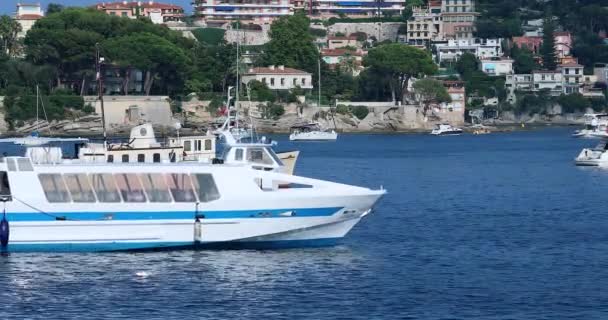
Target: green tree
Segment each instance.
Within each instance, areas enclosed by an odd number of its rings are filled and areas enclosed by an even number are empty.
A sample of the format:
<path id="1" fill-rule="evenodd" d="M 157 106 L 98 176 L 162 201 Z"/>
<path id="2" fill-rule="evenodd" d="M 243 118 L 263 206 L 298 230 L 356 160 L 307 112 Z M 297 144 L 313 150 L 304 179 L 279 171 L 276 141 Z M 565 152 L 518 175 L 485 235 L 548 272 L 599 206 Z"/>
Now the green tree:
<path id="1" fill-rule="evenodd" d="M 393 100 L 395 101 L 398 94 L 402 102 L 405 102 L 408 91 L 409 82 L 412 77 L 420 77 L 433 74 L 437 71 L 437 68 L 428 52 L 411 46 L 397 43 L 392 43 L 379 46 L 370 50 L 364 60 L 364 64 L 379 73 L 388 76 Z"/>
<path id="2" fill-rule="evenodd" d="M 274 21 L 270 29 L 270 40 L 264 47 L 264 52 L 260 62 L 265 65 L 282 65 L 307 71 L 316 74 L 319 55 L 318 51 L 313 41 L 313 37 L 309 31 L 310 21 L 303 12 L 298 12 L 291 16 L 284 16 Z"/>
<path id="3" fill-rule="evenodd" d="M 518 46 L 514 46 L 511 50 L 511 55 L 514 60 L 514 64 L 513 65 L 515 73 L 520 74 L 528 74 L 539 67 L 538 63 L 537 63 L 533 53 L 529 49 L 525 48 L 519 48 Z"/>
<path id="4" fill-rule="evenodd" d="M 274 102 L 277 98 L 275 96 L 265 83 L 255 80 L 248 82 L 247 86 L 251 96 L 251 99 L 254 101 Z"/>
<path id="5" fill-rule="evenodd" d="M 10 17 L 6 15 L 2 15 L 0 18 L 0 39 L 2 47 L 2 52 L 10 57 L 14 56 L 17 52 L 19 45 L 19 41 L 17 35 L 22 29 L 20 24 L 16 21 Z"/>
<path id="6" fill-rule="evenodd" d="M 46 14 L 49 15 L 55 13 L 61 12 L 64 8 L 64 6 L 60 4 L 54 3 L 49 3 L 47 7 Z"/>
<path id="7" fill-rule="evenodd" d="M 463 79 L 468 79 L 475 71 L 479 70 L 479 61 L 475 55 L 471 53 L 467 52 L 460 56 L 456 64 L 456 69 Z"/>
<path id="8" fill-rule="evenodd" d="M 542 63 L 544 68 L 548 70 L 555 70 L 557 67 L 557 56 L 555 46 L 555 37 L 554 39 L 555 26 L 553 20 L 551 16 L 546 16 L 543 22 L 543 42 L 540 49 L 540 53 L 542 57 Z"/>
<path id="9" fill-rule="evenodd" d="M 113 64 L 126 68 L 133 67 L 144 71 L 145 76 L 144 85 L 145 94 L 149 95 L 155 80 L 161 78 L 173 80 L 183 84 L 184 74 L 188 66 L 191 62 L 190 57 L 179 47 L 167 40 L 159 36 L 148 33 L 139 33 L 125 36 L 107 39 L 102 45 L 104 52 Z M 128 88 L 124 91 L 129 92 Z"/>
<path id="10" fill-rule="evenodd" d="M 451 98 L 447 90 L 440 81 L 430 78 L 425 78 L 417 81 L 413 84 L 413 87 L 420 103 L 423 105 L 423 113 L 426 117 L 427 112 L 430 108 L 432 103 L 439 104 L 445 102 L 451 102 Z"/>

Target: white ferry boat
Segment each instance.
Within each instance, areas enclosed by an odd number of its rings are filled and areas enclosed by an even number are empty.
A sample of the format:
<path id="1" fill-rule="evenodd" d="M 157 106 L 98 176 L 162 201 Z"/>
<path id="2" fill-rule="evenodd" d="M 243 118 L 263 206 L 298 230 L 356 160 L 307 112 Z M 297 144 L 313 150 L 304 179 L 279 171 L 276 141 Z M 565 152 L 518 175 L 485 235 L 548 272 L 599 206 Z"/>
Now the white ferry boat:
<path id="1" fill-rule="evenodd" d="M 436 125 L 435 129 L 432 130 L 431 135 L 445 136 L 450 135 L 459 135 L 463 133 L 463 130 L 459 128 L 451 126 L 450 124 L 439 124 L 437 125 Z"/>
<path id="2" fill-rule="evenodd" d="M 292 141 L 333 141 L 337 140 L 338 135 L 335 130 L 322 130 L 318 123 L 310 123 L 309 124 L 293 126 L 290 129 L 290 134 L 289 139 Z"/>
<path id="3" fill-rule="evenodd" d="M 268 248 L 331 245 L 347 234 L 372 208 L 385 191 L 365 188 L 301 177 L 270 171 L 256 170 L 246 165 L 183 163 L 87 163 L 35 164 L 28 157 L 6 157 L 0 164 L 0 200 L 4 203 L 6 215 L 0 224 L 0 249 L 6 252 L 35 251 L 102 251 L 201 247 Z"/>

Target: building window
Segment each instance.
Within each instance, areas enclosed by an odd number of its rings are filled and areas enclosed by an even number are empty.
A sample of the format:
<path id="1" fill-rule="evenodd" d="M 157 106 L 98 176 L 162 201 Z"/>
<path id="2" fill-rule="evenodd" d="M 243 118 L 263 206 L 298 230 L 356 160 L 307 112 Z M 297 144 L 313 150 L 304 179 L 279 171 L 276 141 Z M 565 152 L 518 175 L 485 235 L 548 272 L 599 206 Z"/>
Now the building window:
<path id="1" fill-rule="evenodd" d="M 272 78 L 270 80 L 270 85 L 273 86 L 275 85 L 275 81 L 274 80 L 276 79 Z"/>
<path id="2" fill-rule="evenodd" d="M 153 156 L 153 162 L 156 163 L 160 163 L 161 159 L 160 153 L 154 153 Z"/>
<path id="3" fill-rule="evenodd" d="M 113 163 L 114 161 L 114 155 L 108 155 L 107 158 L 107 162 L 109 163 Z"/>
<path id="4" fill-rule="evenodd" d="M 292 82 L 294 87 L 297 85 L 297 80 L 295 77 Z"/>
<path id="5" fill-rule="evenodd" d="M 284 86 L 285 84 L 285 78 L 281 78 L 280 81 L 281 86 Z"/>
<path id="6" fill-rule="evenodd" d="M 122 162 L 124 163 L 128 163 L 129 161 L 129 155 L 127 154 L 123 154 L 122 157 Z"/>
<path id="7" fill-rule="evenodd" d="M 123 17 L 127 17 L 127 13 L 126 12 L 122 12 L 121 15 Z"/>
<path id="8" fill-rule="evenodd" d="M 205 142 L 205 150 L 208 151 L 212 150 L 212 140 L 208 139 L 206 139 Z"/>
<path id="9" fill-rule="evenodd" d="M 302 86 L 305 86 L 306 84 L 306 78 L 302 78 L 301 80 Z"/>
<path id="10" fill-rule="evenodd" d="M 185 142 L 184 140 L 184 151 L 191 151 L 191 142 L 190 140 L 186 140 Z"/>
<path id="11" fill-rule="evenodd" d="M 145 155 L 143 154 L 138 154 L 137 159 L 138 162 L 141 163 L 145 162 Z"/>
<path id="12" fill-rule="evenodd" d="M 262 83 L 266 84 L 267 82 L 266 83 L 266 79 L 264 76 L 262 79 Z"/>

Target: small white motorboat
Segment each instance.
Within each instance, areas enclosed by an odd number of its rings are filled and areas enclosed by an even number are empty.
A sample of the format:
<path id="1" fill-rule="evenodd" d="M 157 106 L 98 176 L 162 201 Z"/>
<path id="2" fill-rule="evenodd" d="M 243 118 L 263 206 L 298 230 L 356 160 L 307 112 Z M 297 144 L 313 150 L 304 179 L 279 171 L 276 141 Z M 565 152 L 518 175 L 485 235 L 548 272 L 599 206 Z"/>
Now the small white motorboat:
<path id="1" fill-rule="evenodd" d="M 581 138 L 601 138 L 608 137 L 608 131 L 607 133 L 608 123 L 608 114 L 584 114 L 585 123 L 585 127 L 577 131 L 571 136 Z"/>
<path id="2" fill-rule="evenodd" d="M 309 124 L 293 126 L 290 129 L 290 134 L 289 139 L 292 141 L 333 141 L 337 140 L 338 135 L 336 131 L 332 129 L 330 130 L 322 130 L 318 123 L 309 123 Z"/>
<path id="3" fill-rule="evenodd" d="M 583 149 L 575 159 L 575 164 L 578 166 L 603 166 L 608 165 L 608 140 L 604 139 L 595 147 L 593 148 L 587 148 Z"/>
<path id="4" fill-rule="evenodd" d="M 463 133 L 463 130 L 459 128 L 451 126 L 450 124 L 439 124 L 431 131 L 431 135 L 443 136 L 454 135 L 459 135 Z"/>

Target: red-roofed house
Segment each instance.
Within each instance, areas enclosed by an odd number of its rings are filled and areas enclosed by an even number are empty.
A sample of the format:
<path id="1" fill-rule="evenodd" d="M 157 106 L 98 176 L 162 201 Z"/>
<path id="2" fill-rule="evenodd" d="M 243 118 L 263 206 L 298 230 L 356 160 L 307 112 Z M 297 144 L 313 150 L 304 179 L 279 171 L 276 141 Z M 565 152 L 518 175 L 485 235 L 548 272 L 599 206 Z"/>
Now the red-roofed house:
<path id="1" fill-rule="evenodd" d="M 170 22 L 178 22 L 182 20 L 184 16 L 184 12 L 183 7 L 171 4 L 159 3 L 152 1 L 124 1 L 120 2 L 105 2 L 96 4 L 95 8 L 106 13 L 106 14 L 130 18 L 134 19 L 141 16 L 150 18 L 151 21 L 156 24 L 160 24 Z"/>
<path id="2" fill-rule="evenodd" d="M 554 33 L 556 52 L 559 58 L 570 56 L 572 45 L 572 38 L 570 32 L 556 32 Z"/>
<path id="3" fill-rule="evenodd" d="M 512 38 L 513 44 L 519 47 L 520 48 L 525 48 L 536 54 L 538 54 L 543 41 L 541 36 L 521 36 L 519 37 L 514 37 Z"/>
<path id="4" fill-rule="evenodd" d="M 36 21 L 44 17 L 44 12 L 43 12 L 39 3 L 31 4 L 21 3 L 17 3 L 17 12 L 14 18 L 21 26 L 21 31 L 18 35 L 19 38 L 23 38 L 31 28 L 32 28 Z"/>
<path id="5" fill-rule="evenodd" d="M 277 66 L 272 65 L 267 67 L 258 67 L 249 69 L 242 77 L 242 81 L 245 85 L 251 81 L 256 80 L 266 84 L 270 90 L 290 90 L 299 87 L 303 89 L 313 89 L 312 80 L 312 74 L 305 71 L 285 67 L 281 65 Z"/>

